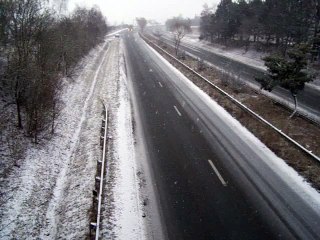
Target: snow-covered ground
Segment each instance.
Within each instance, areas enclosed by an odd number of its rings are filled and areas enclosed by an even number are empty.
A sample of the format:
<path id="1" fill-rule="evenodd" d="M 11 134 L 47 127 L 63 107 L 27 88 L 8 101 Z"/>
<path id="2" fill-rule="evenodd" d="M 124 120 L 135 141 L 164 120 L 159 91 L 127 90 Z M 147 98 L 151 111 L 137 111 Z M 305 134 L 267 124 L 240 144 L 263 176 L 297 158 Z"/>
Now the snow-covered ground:
<path id="1" fill-rule="evenodd" d="M 102 218 L 101 233 L 102 239 L 146 239 L 143 221 L 142 201 L 140 200 L 139 189 L 138 169 L 135 160 L 135 149 L 134 142 L 131 103 L 128 88 L 128 84 L 125 72 L 124 60 L 122 47 L 121 46 L 118 62 L 120 67 L 117 73 L 119 81 L 115 81 L 111 78 L 106 79 L 108 89 L 105 91 L 109 92 L 107 101 L 109 106 L 109 115 L 112 120 L 109 123 L 109 152 L 107 162 L 107 177 L 106 190 L 103 201 L 105 203 Z"/>
<path id="2" fill-rule="evenodd" d="M 112 37 L 115 33 L 108 36 L 107 41 L 94 49 L 80 64 L 78 77 L 72 81 L 66 79 L 61 97 L 64 105 L 57 120 L 57 125 L 54 136 L 49 140 L 44 140 L 38 145 L 28 144 L 23 158 L 12 164 L 1 160 L 1 166 L 11 170 L 7 172 L 1 171 L 0 239 L 85 239 L 89 235 L 90 212 L 92 205 L 92 190 L 94 189 L 97 160 L 101 158 L 100 139 L 100 131 L 103 106 L 101 102 L 106 102 L 113 109 L 113 113 L 110 117 L 115 119 L 114 128 L 114 144 L 116 160 L 122 168 L 116 169 L 114 175 L 130 176 L 125 183 L 132 185 L 130 209 L 124 207 L 119 204 L 127 203 L 130 199 L 125 198 L 118 202 L 114 217 L 114 227 L 109 230 L 120 237 L 134 228 L 135 234 L 143 236 L 144 229 L 140 225 L 139 218 L 141 218 L 137 184 L 135 177 L 132 131 L 130 136 L 130 106 L 125 88 L 125 80 L 119 76 L 119 40 Z M 123 185 L 122 178 L 117 178 L 114 182 L 114 189 L 105 189 L 108 193 L 113 191 L 122 197 Z M 120 80 L 120 94 L 110 86 L 117 85 Z M 131 227 L 130 222 L 124 221 L 129 215 L 135 226 Z M 11 147 L 9 145 L 0 150 L 9 152 Z M 130 160 L 132 165 L 122 164 Z M 110 218 L 108 214 L 104 214 L 105 220 Z M 135 205 L 135 212 L 131 209 Z"/>
<path id="3" fill-rule="evenodd" d="M 1 239 L 23 239 L 27 236 L 31 238 L 52 239 L 60 235 L 65 236 L 61 223 L 67 221 L 69 227 L 73 226 L 77 236 L 83 236 L 88 230 L 88 218 L 87 213 L 91 205 L 91 198 L 95 168 L 94 159 L 100 156 L 99 143 L 100 117 L 100 109 L 93 106 L 94 100 L 93 93 L 98 81 L 96 74 L 107 54 L 108 44 L 106 42 L 92 51 L 82 64 L 84 67 L 79 76 L 74 82 L 66 82 L 61 98 L 65 105 L 57 121 L 56 132 L 52 139 L 36 146 L 30 144 L 20 167 L 14 169 L 0 187 L 5 190 L 5 196 L 0 196 L 7 199 L 1 207 Z M 74 194 L 78 195 L 72 200 L 67 198 Z M 83 148 L 87 150 L 85 154 L 79 155 Z M 85 135 L 85 131 L 90 134 Z"/>

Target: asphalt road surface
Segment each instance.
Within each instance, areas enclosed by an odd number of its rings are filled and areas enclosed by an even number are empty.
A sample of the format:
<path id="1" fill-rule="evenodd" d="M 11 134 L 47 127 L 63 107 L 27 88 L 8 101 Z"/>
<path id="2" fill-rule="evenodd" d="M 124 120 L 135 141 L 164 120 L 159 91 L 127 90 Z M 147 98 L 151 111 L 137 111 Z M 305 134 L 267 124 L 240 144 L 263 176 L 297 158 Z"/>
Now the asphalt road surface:
<path id="1" fill-rule="evenodd" d="M 320 239 L 320 222 L 319 211 L 312 206 L 290 186 L 290 182 L 279 174 L 273 167 L 268 165 L 269 155 L 263 151 L 259 151 L 249 139 L 243 136 L 242 131 L 234 126 L 214 108 L 177 73 L 168 67 L 146 44 L 137 34 L 128 32 L 122 35 L 126 49 L 125 54 L 127 66 L 127 72 L 135 100 L 134 104 L 139 116 L 139 124 L 143 131 L 145 139 L 148 159 L 152 173 L 152 180 L 156 186 L 164 230 L 168 239 L 313 239 Z"/>
<path id="2" fill-rule="evenodd" d="M 255 77 L 263 77 L 265 73 L 263 70 L 245 64 L 237 61 L 209 51 L 203 48 L 196 46 L 196 44 L 192 44 L 182 40 L 181 49 L 220 68 L 226 71 L 234 74 L 240 77 L 244 80 L 249 82 L 259 87 L 261 86 L 255 81 Z M 316 89 L 307 85 L 306 85 L 304 90 L 298 93 L 299 107 L 303 109 L 317 118 L 320 118 L 320 92 Z M 277 87 L 271 92 L 288 103 L 294 104 L 293 99 L 289 91 L 283 88 Z M 168 44 L 174 46 L 174 42 L 170 34 L 164 34 L 161 38 Z"/>

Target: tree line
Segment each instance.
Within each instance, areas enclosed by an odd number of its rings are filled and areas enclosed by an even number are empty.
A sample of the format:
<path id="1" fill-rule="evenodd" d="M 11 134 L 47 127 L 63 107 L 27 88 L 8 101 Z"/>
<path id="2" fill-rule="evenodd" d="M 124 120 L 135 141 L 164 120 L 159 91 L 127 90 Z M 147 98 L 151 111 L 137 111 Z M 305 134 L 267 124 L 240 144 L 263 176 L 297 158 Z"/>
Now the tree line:
<path id="1" fill-rule="evenodd" d="M 251 43 L 255 43 L 259 47 L 273 48 L 275 53 L 263 59 L 268 69 L 268 74 L 264 77 L 255 79 L 261 84 L 261 88 L 271 92 L 276 86 L 280 86 L 290 91 L 294 100 L 295 108 L 290 117 L 293 117 L 297 111 L 297 93 L 304 89 L 306 83 L 314 80 L 315 75 L 306 70 L 309 63 L 320 59 L 320 33 L 319 29 L 320 17 L 320 0 L 239 0 L 235 1 L 229 0 L 221 0 L 215 11 L 205 5 L 201 15 L 200 28 L 201 34 L 200 39 L 206 39 L 212 42 L 216 41 L 227 45 L 230 43 L 248 47 Z"/>
<path id="2" fill-rule="evenodd" d="M 206 4 L 201 14 L 200 31 L 201 29 L 201 37 L 213 41 L 218 41 L 227 43 L 233 40 L 237 40 L 246 44 L 250 42 L 258 42 L 263 44 L 276 46 L 281 49 L 282 53 L 285 54 L 288 47 L 294 44 L 307 43 L 312 44 L 313 54 L 318 56 L 318 52 L 320 40 L 318 35 L 320 18 L 320 0 L 239 0 L 235 1 L 229 0 L 221 0 L 215 11 Z"/>
<path id="3" fill-rule="evenodd" d="M 102 42 L 107 31 L 107 25 L 104 17 L 98 8 L 87 9 L 78 7 L 69 16 L 61 16 L 48 6 L 48 2 L 40 0 L 18 0 L 14 1 L 0 1 L 0 56 L 5 59 L 4 73 L 3 73 L 0 84 L 3 91 L 7 91 L 13 103 L 16 106 L 17 126 L 24 129 L 29 136 L 34 138 L 34 142 L 38 142 L 40 132 L 49 131 L 54 132 L 55 120 L 59 111 L 59 94 L 62 84 L 61 78 L 71 76 L 74 68 L 81 58 L 87 54 L 93 47 Z"/>

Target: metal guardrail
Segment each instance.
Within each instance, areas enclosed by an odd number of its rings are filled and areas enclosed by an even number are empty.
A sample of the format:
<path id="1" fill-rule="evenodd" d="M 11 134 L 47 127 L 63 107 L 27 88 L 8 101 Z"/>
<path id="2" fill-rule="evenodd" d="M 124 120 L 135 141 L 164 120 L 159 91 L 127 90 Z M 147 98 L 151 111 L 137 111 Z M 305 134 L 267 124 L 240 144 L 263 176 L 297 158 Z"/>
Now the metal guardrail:
<path id="1" fill-rule="evenodd" d="M 149 40 L 141 34 L 140 33 L 140 37 L 147 43 L 151 46 L 154 46 L 158 49 L 177 62 L 187 69 L 206 82 L 217 90 L 222 94 L 229 98 L 229 99 L 241 108 L 256 118 L 275 131 L 281 136 L 293 144 L 298 148 L 304 152 L 314 160 L 320 163 L 320 158 L 307 149 L 299 143 L 284 133 L 283 133 L 281 129 L 279 129 L 266 120 L 258 114 L 253 111 L 222 89 L 201 75 L 172 55 L 154 43 Z"/>
<path id="2" fill-rule="evenodd" d="M 101 164 L 100 172 L 100 176 L 97 176 L 95 180 L 100 183 L 99 184 L 99 188 L 97 193 L 96 190 L 93 190 L 94 193 L 96 193 L 98 202 L 97 211 L 97 215 L 96 222 L 94 223 L 90 223 L 90 236 L 91 234 L 91 229 L 95 229 L 95 240 L 99 240 L 100 231 L 101 211 L 102 197 L 104 178 L 105 163 L 106 157 L 107 136 L 108 122 L 108 110 L 104 103 L 103 105 L 104 107 L 104 119 L 101 121 L 105 124 L 102 125 L 103 135 L 102 137 L 101 135 L 101 140 L 103 140 L 102 145 L 102 160 L 97 162 L 99 163 L 97 164 Z"/>

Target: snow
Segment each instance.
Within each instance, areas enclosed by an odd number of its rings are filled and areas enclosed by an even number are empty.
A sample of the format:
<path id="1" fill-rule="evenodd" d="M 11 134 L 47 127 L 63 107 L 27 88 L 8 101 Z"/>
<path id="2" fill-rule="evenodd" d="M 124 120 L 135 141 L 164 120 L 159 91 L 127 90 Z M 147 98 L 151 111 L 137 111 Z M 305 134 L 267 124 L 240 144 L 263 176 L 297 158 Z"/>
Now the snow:
<path id="1" fill-rule="evenodd" d="M 57 121 L 62 123 L 56 129 L 57 135 L 53 137 L 52 141 L 44 146 L 29 146 L 29 150 L 27 151 L 25 160 L 20 168 L 13 171 L 8 178 L 9 180 L 8 186 L 1 186 L 10 189 L 8 192 L 8 200 L 1 208 L 3 221 L 2 226 L 6 225 L 6 228 L 1 230 L 1 238 L 21 238 L 26 235 L 35 236 L 36 232 L 42 227 L 43 217 L 39 219 L 33 214 L 36 213 L 40 215 L 42 211 L 46 211 L 40 206 L 46 204 L 46 199 L 50 198 L 50 190 L 54 185 L 55 180 L 64 161 L 69 161 L 65 156 L 69 155 L 69 150 L 72 143 L 69 139 L 75 127 L 76 116 L 72 116 L 72 111 L 70 113 L 71 116 L 65 118 L 69 111 L 62 110 L 61 118 Z M 70 95 L 71 100 L 76 96 Z M 15 229 L 20 229 L 17 233 Z M 63 121 L 67 125 L 62 124 Z M 29 226 L 31 224 L 36 226 Z M 72 91 L 68 92 L 72 94 Z"/>
<path id="2" fill-rule="evenodd" d="M 142 204 L 140 199 L 137 174 L 137 169 L 134 143 L 131 108 L 124 63 L 122 44 L 120 50 L 120 69 L 118 86 L 114 86 L 114 82 L 109 82 L 112 89 L 113 94 L 118 91 L 118 96 L 109 99 L 109 105 L 112 122 L 111 123 L 111 133 L 113 137 L 109 144 L 113 146 L 111 149 L 112 153 L 108 157 L 108 166 L 106 171 L 110 173 L 107 177 L 106 189 L 110 192 L 104 196 L 106 205 L 106 209 L 104 212 L 101 232 L 104 239 L 146 239 L 145 234 L 145 228 L 142 219 Z"/>
<path id="3" fill-rule="evenodd" d="M 0 239 L 23 239 L 27 237 L 33 239 L 53 239 L 57 238 L 82 239 L 88 235 L 89 214 L 92 204 L 92 191 L 94 187 L 94 179 L 96 171 L 96 161 L 100 158 L 101 152 L 99 144 L 101 121 L 102 106 L 101 102 L 105 97 L 107 86 L 104 78 L 111 73 L 109 61 L 116 51 L 117 46 L 112 42 L 103 44 L 92 50 L 79 66 L 79 76 L 72 81 L 65 79 L 61 100 L 65 103 L 57 120 L 56 132 L 51 139 L 42 141 L 39 145 L 28 144 L 24 159 L 18 160 L 19 166 L 13 168 L 6 176 L 2 175 L 1 182 L 1 200 L 0 213 L 1 222 Z"/>
<path id="4" fill-rule="evenodd" d="M 98 75 L 108 53 L 109 47 L 103 57 L 97 69 L 95 74 L 88 94 L 84 101 L 84 105 L 82 109 L 81 118 L 79 123 L 75 130 L 75 131 L 72 137 L 70 149 L 66 158 L 66 161 L 63 162 L 62 169 L 57 179 L 57 182 L 53 194 L 54 197 L 50 201 L 47 213 L 47 224 L 48 222 L 47 228 L 43 233 L 42 231 L 41 239 L 46 239 L 44 235 L 51 236 L 56 236 L 56 231 L 57 226 L 55 216 L 55 212 L 57 207 L 58 207 L 61 200 L 62 191 L 64 190 L 64 184 L 66 181 L 66 176 L 73 153 L 74 154 L 79 141 L 80 132 L 81 132 L 83 124 L 86 119 L 88 104 L 92 97 L 94 90 L 96 86 Z M 103 47 L 104 49 L 107 43 L 105 43 Z M 45 235 L 42 234 L 45 232 Z M 72 111 L 72 109 L 69 110 Z"/>
<path id="5" fill-rule="evenodd" d="M 147 45 L 149 49 L 161 59 L 165 65 L 169 68 L 196 93 L 212 110 L 216 112 L 219 117 L 233 129 L 237 129 L 238 134 L 247 142 L 249 146 L 252 146 L 252 149 L 258 153 L 258 155 L 263 156 L 266 165 L 268 165 L 279 176 L 292 187 L 292 189 L 308 203 L 318 212 L 320 211 L 320 194 L 301 176 L 297 172 L 278 157 L 269 149 L 257 138 L 228 113 L 228 112 L 217 103 L 209 96 L 199 88 L 190 80 L 186 77 L 177 69 L 173 66 L 156 51 L 148 45 Z"/>

